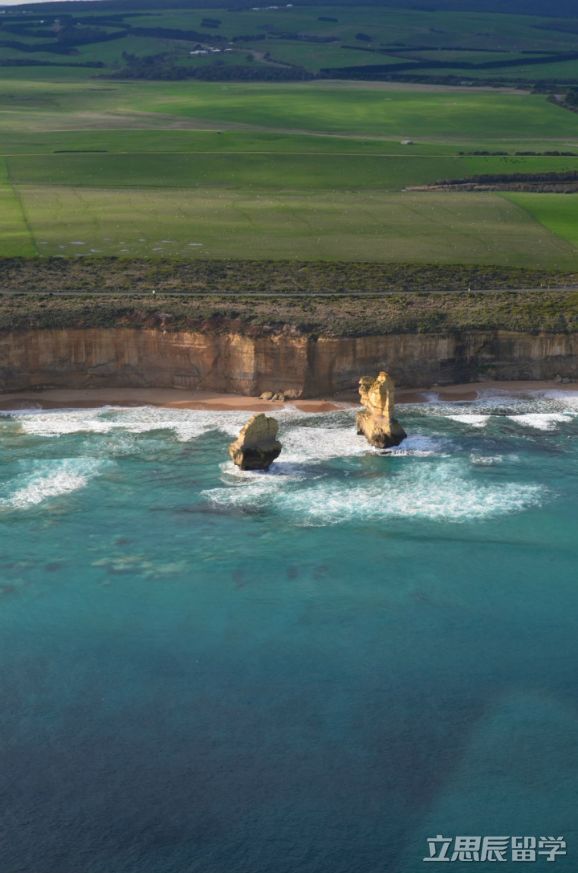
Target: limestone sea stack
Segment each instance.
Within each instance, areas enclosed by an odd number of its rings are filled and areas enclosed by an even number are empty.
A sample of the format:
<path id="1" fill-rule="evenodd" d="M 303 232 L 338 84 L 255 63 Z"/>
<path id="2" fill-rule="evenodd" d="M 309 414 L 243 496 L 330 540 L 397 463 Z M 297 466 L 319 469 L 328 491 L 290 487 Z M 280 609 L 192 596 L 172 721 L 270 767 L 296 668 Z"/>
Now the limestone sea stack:
<path id="1" fill-rule="evenodd" d="M 280 455 L 282 448 L 281 444 L 277 439 L 279 425 L 276 420 L 261 413 L 252 417 L 242 429 L 238 437 L 229 447 L 229 454 L 235 465 L 244 470 L 268 470 L 275 459 Z"/>
<path id="2" fill-rule="evenodd" d="M 391 377 L 386 372 L 380 372 L 376 378 L 362 377 L 359 383 L 359 390 L 361 402 L 365 409 L 357 414 L 356 421 L 358 435 L 364 435 L 370 444 L 378 448 L 387 448 L 397 446 L 406 438 L 407 434 L 394 416 L 395 386 Z"/>

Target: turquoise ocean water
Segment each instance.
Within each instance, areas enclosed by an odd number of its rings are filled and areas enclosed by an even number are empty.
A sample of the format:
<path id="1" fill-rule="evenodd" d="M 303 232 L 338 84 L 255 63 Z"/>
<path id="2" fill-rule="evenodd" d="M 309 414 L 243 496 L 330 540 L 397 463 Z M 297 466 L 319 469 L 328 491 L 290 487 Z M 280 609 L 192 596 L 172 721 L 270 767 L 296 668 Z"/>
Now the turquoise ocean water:
<path id="1" fill-rule="evenodd" d="M 270 474 L 240 474 L 226 460 L 226 447 L 248 415 L 149 408 L 13 412 L 0 418 L 0 872 L 7 873 L 409 873 L 427 870 L 428 835 L 564 835 L 569 853 L 553 862 L 501 864 L 519 870 L 578 870 L 578 395 L 552 392 L 523 398 L 490 395 L 474 403 L 434 403 L 399 407 L 410 439 L 388 457 L 374 452 L 355 434 L 352 410 L 310 416 L 288 408 L 279 415 L 284 452 Z M 455 870 L 490 868 L 455 861 Z"/>

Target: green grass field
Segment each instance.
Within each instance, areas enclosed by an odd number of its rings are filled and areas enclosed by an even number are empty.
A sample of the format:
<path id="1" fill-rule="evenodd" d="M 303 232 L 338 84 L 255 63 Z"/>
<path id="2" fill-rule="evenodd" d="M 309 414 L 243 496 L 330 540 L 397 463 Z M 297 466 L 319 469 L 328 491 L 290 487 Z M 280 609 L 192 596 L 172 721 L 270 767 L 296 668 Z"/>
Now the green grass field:
<path id="1" fill-rule="evenodd" d="M 390 262 L 492 264 L 573 269 L 578 265 L 576 249 L 535 221 L 522 209 L 498 195 L 438 193 L 424 194 L 381 194 L 377 192 L 255 192 L 209 188 L 189 189 L 29 186 L 24 184 L 19 190 L 38 249 L 43 255 L 83 255 L 112 254 L 125 257 L 228 258 L 379 261 Z"/>
<path id="2" fill-rule="evenodd" d="M 512 193 L 507 195 L 510 202 L 525 210 L 531 218 L 539 222 L 546 228 L 560 238 L 569 241 L 573 246 L 578 246 L 578 197 L 552 194 Z"/>
<path id="3" fill-rule="evenodd" d="M 6 157 L 12 180 L 17 184 L 46 184 L 82 186 L 146 188 L 152 187 L 173 188 L 215 187 L 251 191 L 277 190 L 294 191 L 355 191 L 400 190 L 410 185 L 426 184 L 467 171 L 467 162 L 448 157 L 431 158 L 418 156 L 410 159 L 394 156 L 365 156 L 330 154 L 280 154 L 271 151 L 255 154 L 240 153 L 224 154 L 63 154 L 44 156 Z M 578 158 L 572 163 L 578 170 Z"/>
<path id="4" fill-rule="evenodd" d="M 105 255 L 167 257 L 336 259 L 543 266 L 560 269 L 574 269 L 578 255 L 575 240 L 513 198 L 497 195 L 407 193 L 403 188 L 481 173 L 565 171 L 578 170 L 578 118 L 535 95 L 464 91 L 305 85 L 212 85 L 196 83 L 49 83 L 20 81 L 15 89 L 2 88 L 1 148 L 5 170 L 0 182 L 5 230 L 0 241 L 0 254 Z M 512 150 L 527 147 L 576 149 L 576 157 L 473 156 L 459 153 L 473 144 Z M 402 146 L 392 131 L 405 123 L 399 119 L 411 119 L 422 135 L 413 146 Z M 214 116 L 216 131 L 194 129 L 207 123 L 207 115 Z M 546 129 L 553 140 L 535 141 Z M 320 129 L 334 127 L 340 134 L 320 133 Z M 175 129 L 185 119 L 190 128 Z"/>
<path id="5" fill-rule="evenodd" d="M 364 134 L 389 138 L 420 138 L 456 142 L 519 141 L 521 133 L 524 139 L 578 139 L 578 117 L 547 102 L 543 96 L 485 91 L 402 89 L 365 85 L 310 84 L 277 86 L 269 85 L 175 83 L 167 86 L 159 84 L 151 88 L 135 87 L 131 94 L 133 106 L 139 110 L 193 118 L 216 124 L 228 122 L 272 129 L 290 129 L 347 134 Z"/>
<path id="6" fill-rule="evenodd" d="M 432 142 L 475 145 L 523 144 L 527 142 L 578 142 L 578 116 L 549 103 L 543 95 L 482 90 L 340 83 L 264 84 L 177 82 L 47 82 L 38 79 L 13 81 L 0 85 L 0 132 L 95 128 L 168 127 L 180 124 L 225 129 L 229 127 L 379 137 L 399 140 L 407 137 Z"/>
<path id="7" fill-rule="evenodd" d="M 50 185 L 80 187 L 148 188 L 216 188 L 257 192 L 278 191 L 358 192 L 401 191 L 409 187 L 430 184 L 446 179 L 466 177 L 476 174 L 517 173 L 578 171 L 578 158 L 484 157 L 371 154 L 368 150 L 356 153 L 350 142 L 348 151 L 337 151 L 335 140 L 328 152 L 321 151 L 322 142 L 317 141 L 318 152 L 283 152 L 271 141 L 252 151 L 237 149 L 230 151 L 129 152 L 125 153 L 68 151 L 49 154 L 8 155 L 4 158 L 14 185 Z"/>
<path id="8" fill-rule="evenodd" d="M 37 252 L 26 218 L 19 194 L 10 182 L 5 161 L 0 161 L 0 255 L 4 257 L 25 256 L 34 256 Z"/>

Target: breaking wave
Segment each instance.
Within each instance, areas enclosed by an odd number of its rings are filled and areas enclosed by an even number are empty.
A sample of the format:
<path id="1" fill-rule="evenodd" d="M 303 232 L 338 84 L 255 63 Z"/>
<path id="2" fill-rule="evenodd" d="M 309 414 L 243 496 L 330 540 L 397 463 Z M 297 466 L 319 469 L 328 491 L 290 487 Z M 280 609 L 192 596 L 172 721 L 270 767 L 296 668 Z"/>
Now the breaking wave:
<path id="1" fill-rule="evenodd" d="M 49 438 L 83 433 L 108 434 L 119 432 L 138 434 L 167 430 L 172 431 L 178 440 L 185 441 L 197 438 L 208 432 L 217 430 L 235 437 L 246 422 L 251 413 L 240 411 L 226 411 L 194 410 L 144 406 L 140 407 L 105 407 L 97 409 L 26 410 L 2 413 L 2 417 L 16 423 L 25 434 Z M 304 414 L 290 408 L 275 412 L 275 417 L 284 419 Z"/>
<path id="2" fill-rule="evenodd" d="M 466 414 L 451 415 L 445 416 L 449 419 L 458 423 L 465 424 L 478 428 L 484 427 L 490 419 L 490 415 L 470 413 L 464 413 Z"/>
<path id="3" fill-rule="evenodd" d="M 539 430 L 552 430 L 559 424 L 566 424 L 575 419 L 578 414 L 578 393 L 558 390 L 528 392 L 526 396 L 512 396 L 499 391 L 482 393 L 480 397 L 474 400 L 454 402 L 434 399 L 425 404 L 408 404 L 399 407 L 399 413 L 409 412 L 427 419 L 431 417 L 445 419 L 474 428 L 485 428 L 489 423 L 499 424 L 500 420 L 513 421 L 521 425 Z"/>
<path id="4" fill-rule="evenodd" d="M 0 497 L 0 510 L 22 510 L 35 507 L 50 499 L 75 492 L 85 487 L 89 481 L 100 474 L 106 463 L 90 458 L 76 458 L 60 460 L 47 460 L 34 464 L 32 472 L 24 473 L 4 486 L 9 493 L 5 496 Z"/>
<path id="5" fill-rule="evenodd" d="M 571 419 L 571 415 L 567 413 L 524 413 L 510 416 L 509 419 L 520 425 L 544 431 L 555 429 L 556 425 L 562 423 L 568 423 Z"/>
<path id="6" fill-rule="evenodd" d="M 334 482 L 325 477 L 310 484 L 293 486 L 282 477 L 257 474 L 238 487 L 210 489 L 204 492 L 205 498 L 217 507 L 252 510 L 267 509 L 290 515 L 295 521 L 312 524 L 332 524 L 344 522 L 410 518 L 462 522 L 518 512 L 540 504 L 545 496 L 545 489 L 540 485 L 508 483 L 487 484 L 469 476 L 467 466 L 462 461 L 442 460 L 435 463 L 418 464 L 414 463 L 395 472 L 372 480 Z"/>
<path id="7" fill-rule="evenodd" d="M 499 393 L 464 402 L 435 401 L 424 404 L 403 404 L 398 413 L 410 435 L 400 446 L 388 452 L 390 460 L 378 465 L 374 456 L 380 454 L 355 433 L 355 408 L 343 409 L 315 416 L 288 406 L 274 413 L 280 422 L 283 453 L 267 475 L 243 473 L 226 460 L 225 439 L 220 461 L 215 464 L 221 475 L 221 486 L 202 491 L 204 500 L 218 508 L 277 512 L 298 524 L 333 524 L 347 521 L 410 518 L 460 522 L 522 511 L 543 502 L 547 489 L 530 482 L 518 483 L 516 474 L 508 476 L 511 446 L 506 449 L 499 432 L 501 424 L 508 425 L 504 437 L 511 433 L 513 424 L 528 432 L 547 434 L 575 420 L 578 413 L 578 395 L 567 392 L 544 392 L 525 397 L 511 397 Z M 84 443 L 79 459 L 43 462 L 7 485 L 0 497 L 0 509 L 26 508 L 83 488 L 114 456 L 142 453 L 142 443 L 134 436 L 157 432 L 155 451 L 162 451 L 167 431 L 179 441 L 191 441 L 213 431 L 234 438 L 251 413 L 244 411 L 189 410 L 146 406 L 142 407 L 60 410 L 19 410 L 1 416 L 25 434 L 50 439 L 64 435 L 91 434 L 104 437 L 97 445 Z M 486 433 L 492 433 L 492 442 L 486 446 Z"/>

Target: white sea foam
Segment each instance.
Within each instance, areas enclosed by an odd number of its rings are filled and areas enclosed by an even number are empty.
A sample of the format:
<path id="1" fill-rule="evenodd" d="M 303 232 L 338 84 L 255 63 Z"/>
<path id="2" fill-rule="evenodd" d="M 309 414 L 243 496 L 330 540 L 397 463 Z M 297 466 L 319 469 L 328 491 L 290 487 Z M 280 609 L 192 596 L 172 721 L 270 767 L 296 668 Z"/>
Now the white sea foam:
<path id="1" fill-rule="evenodd" d="M 76 458 L 60 460 L 48 460 L 35 464 L 32 472 L 27 472 L 16 478 L 12 483 L 8 483 L 9 493 L 4 497 L 0 497 L 0 510 L 19 510 L 32 508 L 49 499 L 77 491 L 85 487 L 89 481 L 99 474 L 105 466 L 104 462 L 89 458 Z"/>
<path id="2" fill-rule="evenodd" d="M 107 433 L 114 427 L 114 423 L 103 417 L 101 410 L 57 410 L 51 411 L 30 409 L 22 412 L 11 412 L 10 418 L 18 422 L 23 431 L 28 434 L 45 437 L 59 436 L 83 432 Z"/>
<path id="3" fill-rule="evenodd" d="M 490 415 L 470 413 L 464 413 L 466 414 L 448 415 L 446 417 L 458 423 L 466 424 L 478 428 L 484 427 L 490 419 Z"/>
<path id="4" fill-rule="evenodd" d="M 414 482 L 396 485 L 385 494 L 373 489 L 357 488 L 350 491 L 335 486 L 322 492 L 307 497 L 303 494 L 294 494 L 291 509 L 313 523 L 335 523 L 359 520 L 385 520 L 399 518 L 418 518 L 439 521 L 461 522 L 507 514 L 524 509 L 539 502 L 540 489 L 532 486 L 519 486 L 511 484 L 504 487 L 472 486 L 461 481 L 450 487 L 448 483 L 439 482 L 424 489 Z"/>
<path id="5" fill-rule="evenodd" d="M 283 449 L 283 459 L 289 462 L 298 463 L 312 463 L 339 457 L 349 457 L 363 454 L 373 450 L 364 439 L 356 434 L 353 420 L 347 419 L 340 427 L 319 426 L 307 427 L 296 425 L 291 426 L 282 433 Z"/>
<path id="6" fill-rule="evenodd" d="M 515 422 L 520 425 L 544 431 L 553 430 L 557 424 L 564 423 L 568 423 L 572 417 L 566 413 L 552 412 L 554 413 L 525 413 L 508 416 L 510 420 Z"/>
<path id="7" fill-rule="evenodd" d="M 422 413 L 436 417 L 448 417 L 473 427 L 483 427 L 491 413 L 489 409 L 455 404 L 435 404 L 436 414 L 427 406 L 403 407 L 400 416 L 408 425 L 410 436 L 398 447 L 390 451 L 391 461 L 362 481 L 349 471 L 347 476 L 336 482 L 327 463 L 337 458 L 353 460 L 376 452 L 355 431 L 354 410 L 348 409 L 317 416 L 308 415 L 289 406 L 274 412 L 280 421 L 283 453 L 268 475 L 241 472 L 228 461 L 221 465 L 223 486 L 205 492 L 205 498 L 216 506 L 249 510 L 260 508 L 282 513 L 298 523 L 328 524 L 357 519 L 388 519 L 408 517 L 462 521 L 518 511 L 538 503 L 545 493 L 534 484 L 492 483 L 481 470 L 475 473 L 475 467 L 489 467 L 502 461 L 501 456 L 479 452 L 456 458 L 460 442 L 437 431 L 433 419 L 426 435 L 411 433 L 411 415 Z M 80 433 L 105 435 L 99 454 L 116 455 L 116 443 L 120 438 L 122 454 L 140 450 L 141 443 L 133 435 L 158 432 L 159 445 L 162 450 L 162 431 L 169 431 L 180 441 L 192 440 L 214 430 L 235 438 L 248 416 L 246 411 L 189 410 L 153 407 L 108 408 L 92 410 L 17 411 L 10 414 L 10 420 L 17 422 L 25 433 L 48 437 Z M 94 470 L 68 464 L 63 468 L 36 471 L 1 501 L 0 507 L 34 505 L 49 497 L 82 488 Z M 500 406 L 499 413 L 526 425 L 550 427 L 573 418 L 566 408 L 557 408 L 559 398 L 543 401 L 547 406 Z M 423 419 L 418 429 L 425 429 Z"/>
<path id="8" fill-rule="evenodd" d="M 430 457 L 435 455 L 446 456 L 448 444 L 443 438 L 432 437 L 423 435 L 409 435 L 399 446 L 388 450 L 388 454 L 397 457 Z"/>
<path id="9" fill-rule="evenodd" d="M 31 410 L 10 412 L 10 419 L 17 422 L 25 433 L 38 436 L 53 437 L 78 433 L 109 434 L 116 431 L 141 434 L 162 430 L 171 430 L 179 440 L 185 441 L 197 438 L 208 432 L 217 430 L 234 439 L 251 414 L 245 411 L 193 410 L 144 406 L 139 407 L 106 407 L 97 409 Z M 335 413 L 315 419 L 315 427 L 306 427 L 299 423 L 311 417 L 289 405 L 274 412 L 281 425 L 285 460 L 303 462 L 365 453 L 372 450 L 365 441 L 356 435 L 352 414 Z"/>
<path id="10" fill-rule="evenodd" d="M 554 400 L 560 402 L 565 406 L 578 410 L 578 391 L 574 390 L 550 389 L 540 391 L 538 396 L 550 400 Z"/>
<path id="11" fill-rule="evenodd" d="M 299 524 L 333 524 L 352 521 L 389 520 L 397 518 L 410 518 L 462 522 L 518 512 L 541 503 L 546 492 L 539 485 L 507 483 L 488 484 L 469 478 L 464 462 L 442 460 L 434 466 L 430 463 L 416 463 L 393 474 L 362 482 L 332 482 L 325 477 L 309 486 L 286 487 L 287 483 L 273 476 L 263 476 L 244 487 L 211 489 L 203 493 L 205 498 L 220 508 L 268 509 L 287 514 Z"/>
<path id="12" fill-rule="evenodd" d="M 114 410 L 112 414 L 114 421 L 114 428 L 140 434 L 162 430 L 171 430 L 179 441 L 187 441 L 198 438 L 204 434 L 214 430 L 218 430 L 237 434 L 241 426 L 246 422 L 247 416 L 240 413 L 201 411 L 156 407 L 135 407 L 121 410 Z"/>
<path id="13" fill-rule="evenodd" d="M 371 454 L 379 454 L 381 450 L 371 447 L 364 438 L 356 433 L 353 412 L 339 412 L 317 417 L 311 421 L 310 417 L 294 409 L 286 408 L 274 414 L 280 421 L 281 429 L 280 438 L 283 445 L 283 450 L 280 460 L 275 465 L 276 470 L 281 464 L 296 469 L 306 465 L 317 464 L 337 458 L 351 458 Z M 406 455 L 425 456 L 443 454 L 447 442 L 444 438 L 419 435 L 408 436 L 400 447 L 390 450 L 391 455 Z M 220 423 L 220 429 L 234 436 L 238 434 L 239 427 L 246 421 L 246 415 L 237 420 Z M 299 423 L 305 418 L 309 418 L 310 426 Z"/>
<path id="14" fill-rule="evenodd" d="M 403 404 L 398 407 L 399 413 L 402 417 L 404 411 L 415 411 L 428 415 L 451 417 L 458 414 L 503 414 L 508 409 L 511 413 L 538 412 L 578 412 L 578 392 L 555 390 L 529 390 L 523 394 L 511 394 L 497 389 L 493 391 L 483 391 L 475 400 L 461 401 L 456 401 L 432 399 L 427 403 L 419 403 Z"/>
<path id="15" fill-rule="evenodd" d="M 491 456 L 486 456 L 473 453 L 470 456 L 470 460 L 472 464 L 482 466 L 492 466 L 503 463 L 505 459 L 504 456 L 499 455 Z M 513 456 L 510 456 L 511 459 Z"/>
<path id="16" fill-rule="evenodd" d="M 287 492 L 292 483 L 303 477 L 302 473 L 293 469 L 292 466 L 277 462 L 271 468 L 269 472 L 242 471 L 230 462 L 226 462 L 221 465 L 222 478 L 228 487 L 215 488 L 204 491 L 203 495 L 213 506 L 232 510 L 241 509 L 248 512 L 262 510 L 273 506 L 277 497 Z"/>
<path id="17" fill-rule="evenodd" d="M 193 440 L 215 429 L 234 438 L 247 420 L 248 412 L 241 411 L 192 410 L 144 406 L 127 408 L 107 407 L 98 409 L 32 410 L 12 412 L 10 418 L 18 423 L 25 433 L 45 437 L 51 437 L 79 433 L 109 434 L 115 432 L 141 434 L 168 429 L 180 441 Z M 578 413 L 578 395 L 569 392 L 553 391 L 528 397 L 510 397 L 500 394 L 483 396 L 475 401 L 455 403 L 438 401 L 426 404 L 409 404 L 400 406 L 399 415 L 405 422 L 413 416 L 430 419 L 447 419 L 471 428 L 482 429 L 491 421 L 510 420 L 524 427 L 545 431 L 572 420 Z M 354 410 L 349 409 L 313 417 L 288 405 L 274 413 L 281 423 L 281 436 L 284 447 L 283 458 L 287 463 L 304 464 L 329 460 L 338 457 L 352 457 L 375 451 L 355 433 Z M 435 434 L 436 424 L 432 422 L 418 431 L 426 429 L 434 436 L 412 435 L 398 448 L 391 452 L 395 455 L 417 455 L 443 454 L 448 439 Z"/>
<path id="18" fill-rule="evenodd" d="M 522 427 L 543 431 L 555 431 L 559 425 L 572 422 L 578 414 L 578 393 L 563 391 L 529 391 L 524 395 L 509 395 L 505 392 L 484 392 L 476 400 L 455 402 L 437 400 L 424 404 L 405 404 L 399 408 L 400 416 L 414 415 L 428 419 L 433 418 L 444 419 L 473 428 L 482 429 L 492 423 L 495 427 L 505 422 L 514 422 Z"/>
<path id="19" fill-rule="evenodd" d="M 11 412 L 10 418 L 18 422 L 23 431 L 28 434 L 45 437 L 54 437 L 79 433 L 108 434 L 115 431 L 121 431 L 140 434 L 161 430 L 172 430 L 179 440 L 185 441 L 196 438 L 211 430 L 219 429 L 235 435 L 247 418 L 246 414 L 205 411 L 197 411 L 145 406 L 128 408 L 106 407 L 99 409 L 78 409 L 45 411 L 28 410 L 21 412 Z"/>
<path id="20" fill-rule="evenodd" d="M 223 462 L 220 466 L 223 481 L 231 484 L 247 486 L 252 485 L 273 489 L 280 486 L 289 481 L 301 479 L 312 475 L 305 468 L 282 460 L 282 456 L 271 467 L 268 471 L 254 471 L 242 470 L 230 461 Z"/>

